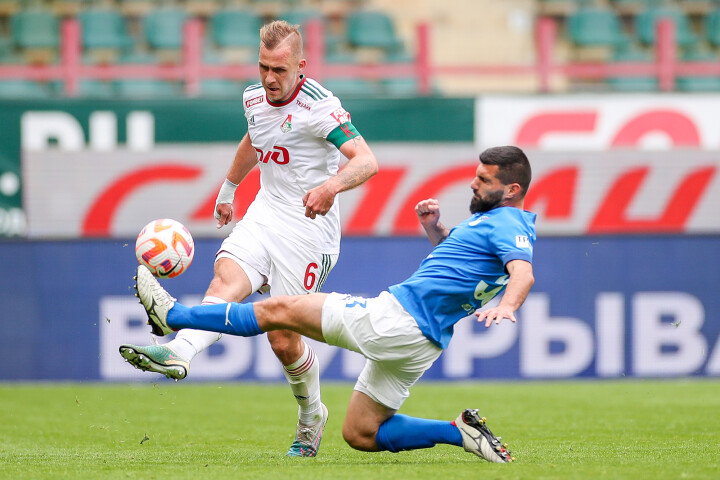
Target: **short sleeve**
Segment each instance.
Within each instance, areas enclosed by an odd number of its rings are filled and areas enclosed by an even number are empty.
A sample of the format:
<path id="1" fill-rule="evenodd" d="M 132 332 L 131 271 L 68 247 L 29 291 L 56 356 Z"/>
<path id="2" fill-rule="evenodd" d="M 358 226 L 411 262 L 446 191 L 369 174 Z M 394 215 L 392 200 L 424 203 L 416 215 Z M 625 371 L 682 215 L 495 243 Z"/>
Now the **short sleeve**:
<path id="1" fill-rule="evenodd" d="M 310 125 L 314 134 L 319 137 L 324 138 L 339 148 L 342 144 L 351 139 L 360 135 L 357 129 L 352 125 L 350 113 L 345 110 L 337 97 L 332 96 L 319 102 L 313 107 Z"/>

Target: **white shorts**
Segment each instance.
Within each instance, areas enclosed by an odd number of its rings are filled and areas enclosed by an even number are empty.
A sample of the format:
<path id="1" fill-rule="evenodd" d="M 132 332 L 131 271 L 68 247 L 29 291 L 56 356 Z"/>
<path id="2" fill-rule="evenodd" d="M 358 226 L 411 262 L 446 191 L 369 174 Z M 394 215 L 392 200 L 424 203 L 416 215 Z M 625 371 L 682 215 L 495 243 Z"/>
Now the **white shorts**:
<path id="1" fill-rule="evenodd" d="M 225 239 L 216 255 L 216 261 L 220 258 L 230 258 L 240 265 L 247 274 L 255 292 L 266 282 L 270 284 L 270 295 L 298 295 L 319 291 L 330 272 L 337 262 L 338 254 L 326 254 L 308 251 L 267 228 L 247 220 L 242 220 L 235 225 L 229 236 Z"/>
<path id="2" fill-rule="evenodd" d="M 322 333 L 327 343 L 360 353 L 366 357 L 366 364 L 358 379 L 354 389 L 366 394 L 375 401 L 391 409 L 398 409 L 409 395 L 409 389 L 435 361 L 443 350 L 430 342 L 421 332 L 416 322 L 391 293 L 383 291 L 378 297 L 372 298 L 355 297 L 336 293 L 330 293 L 323 305 L 322 314 Z"/>

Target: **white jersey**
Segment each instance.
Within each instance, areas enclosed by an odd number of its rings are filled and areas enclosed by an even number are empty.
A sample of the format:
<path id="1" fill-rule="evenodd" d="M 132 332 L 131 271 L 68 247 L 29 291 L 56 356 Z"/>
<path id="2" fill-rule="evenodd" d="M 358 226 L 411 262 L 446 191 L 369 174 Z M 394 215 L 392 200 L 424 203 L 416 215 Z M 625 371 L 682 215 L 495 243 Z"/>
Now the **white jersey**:
<path id="1" fill-rule="evenodd" d="M 337 173 L 341 154 L 338 149 L 344 142 L 359 135 L 350 122 L 350 115 L 342 108 L 340 100 L 314 80 L 304 77 L 289 100 L 278 104 L 269 101 L 261 84 L 250 85 L 244 92 L 243 99 L 250 140 L 257 153 L 257 159 L 260 170 L 261 189 L 244 217 L 273 230 L 279 235 L 312 251 L 331 254 L 339 253 L 339 247 L 341 234 L 338 197 L 328 213 L 324 216 L 318 215 L 314 220 L 306 217 L 302 199 L 309 190 L 318 186 Z"/>

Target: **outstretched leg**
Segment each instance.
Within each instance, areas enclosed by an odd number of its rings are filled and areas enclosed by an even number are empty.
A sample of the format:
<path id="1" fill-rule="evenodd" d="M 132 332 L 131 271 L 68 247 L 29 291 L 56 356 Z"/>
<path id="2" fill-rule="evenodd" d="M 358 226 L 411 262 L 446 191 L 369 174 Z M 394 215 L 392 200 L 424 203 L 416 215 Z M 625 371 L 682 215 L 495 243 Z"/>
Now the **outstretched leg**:
<path id="1" fill-rule="evenodd" d="M 322 334 L 322 307 L 328 295 L 320 294 L 275 297 L 253 304 L 232 304 L 213 306 L 198 306 L 189 308 L 177 303 L 159 284 L 145 267 L 139 266 L 137 278 L 137 292 L 146 310 L 150 324 L 157 335 L 167 335 L 175 329 L 196 328 L 243 336 L 254 336 L 268 331 L 288 329 L 317 340 L 324 341 Z M 505 445 L 487 428 L 484 417 L 479 417 L 477 410 L 466 410 L 453 422 L 426 419 L 395 414 L 396 410 L 380 404 L 364 393 L 355 390 L 351 399 L 342 434 L 351 447 L 365 451 L 397 451 L 428 448 L 440 443 L 462 446 L 468 451 L 490 462 L 505 463 L 513 460 Z"/>

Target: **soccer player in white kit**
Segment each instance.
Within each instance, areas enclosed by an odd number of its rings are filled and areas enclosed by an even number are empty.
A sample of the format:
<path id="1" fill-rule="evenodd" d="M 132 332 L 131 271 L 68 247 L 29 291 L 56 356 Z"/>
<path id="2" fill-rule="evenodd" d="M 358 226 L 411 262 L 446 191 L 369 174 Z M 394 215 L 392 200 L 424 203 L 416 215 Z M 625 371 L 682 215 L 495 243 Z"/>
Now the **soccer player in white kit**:
<path id="1" fill-rule="evenodd" d="M 207 305 L 241 301 L 268 284 L 271 295 L 295 295 L 317 292 L 338 259 L 341 232 L 337 194 L 362 184 L 377 172 L 377 162 L 373 153 L 351 122 L 349 113 L 342 108 L 340 101 L 318 83 L 302 74 L 306 61 L 302 56 L 302 39 L 297 27 L 281 20 L 264 25 L 260 32 L 259 66 L 261 83 L 250 86 L 244 92 L 243 101 L 248 130 L 239 145 L 232 165 L 217 198 L 215 214 L 220 229 L 234 218 L 232 206 L 235 190 L 255 165 L 260 167 L 261 188 L 242 220 L 237 223 L 216 254 L 213 278 L 202 302 Z M 274 352 L 284 366 L 284 372 L 299 406 L 299 417 L 295 439 L 288 452 L 287 456 L 316 456 L 328 413 L 321 401 L 318 360 L 309 345 L 295 332 L 281 330 L 267 333 Z M 176 379 L 184 378 L 195 355 L 217 341 L 221 334 L 188 329 L 182 331 L 168 344 L 147 346 L 121 345 L 120 354 L 138 369 L 157 372 Z M 341 153 L 348 160 L 343 169 L 339 170 Z"/>

